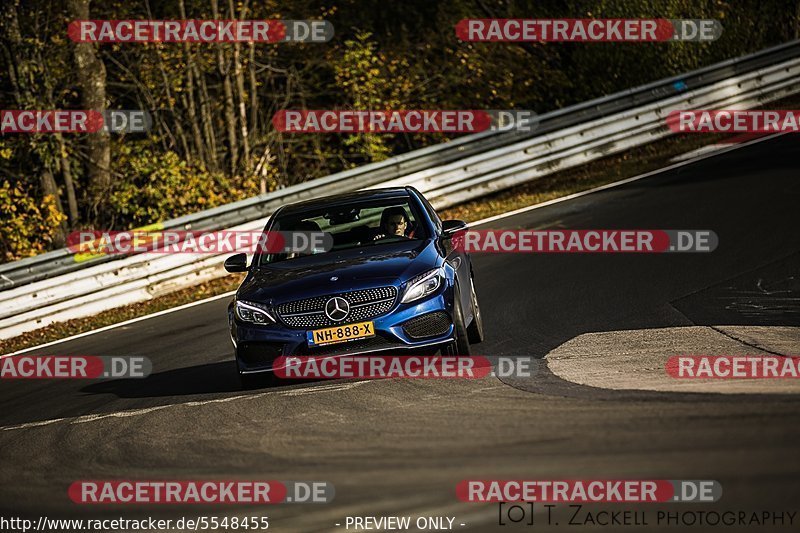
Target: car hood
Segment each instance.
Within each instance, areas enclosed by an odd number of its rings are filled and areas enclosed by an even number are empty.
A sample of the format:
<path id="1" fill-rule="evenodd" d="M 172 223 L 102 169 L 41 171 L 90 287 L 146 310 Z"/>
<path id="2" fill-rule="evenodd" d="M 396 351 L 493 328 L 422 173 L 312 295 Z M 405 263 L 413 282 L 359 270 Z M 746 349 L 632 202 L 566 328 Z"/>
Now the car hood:
<path id="1" fill-rule="evenodd" d="M 398 287 L 409 279 L 440 264 L 440 257 L 432 240 L 384 244 L 377 248 L 361 248 L 306 257 L 253 268 L 237 292 L 238 299 L 275 305 L 294 300 L 340 293 L 356 290 L 393 285 Z"/>

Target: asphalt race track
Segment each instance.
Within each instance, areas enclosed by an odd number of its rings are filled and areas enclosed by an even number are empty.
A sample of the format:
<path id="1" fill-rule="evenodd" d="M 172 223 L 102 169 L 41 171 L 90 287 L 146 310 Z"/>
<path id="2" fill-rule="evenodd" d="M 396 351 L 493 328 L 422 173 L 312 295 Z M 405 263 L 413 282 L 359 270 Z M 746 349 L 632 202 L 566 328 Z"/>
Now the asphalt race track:
<path id="1" fill-rule="evenodd" d="M 239 391 L 227 330 L 225 298 L 32 352 L 37 354 L 144 355 L 152 359 L 155 371 L 148 379 L 99 382 L 35 381 L 2 383 L 0 502 L 3 516 L 106 517 L 221 515 L 270 516 L 270 528 L 280 531 L 344 531 L 345 516 L 455 516 L 455 529 L 481 531 L 498 528 L 498 505 L 462 503 L 456 499 L 455 484 L 464 479 L 716 479 L 723 485 L 723 498 L 716 504 L 663 504 L 652 509 L 687 510 L 800 511 L 800 400 L 794 395 L 726 395 L 611 391 L 567 383 L 541 367 L 533 378 L 506 380 L 394 380 L 313 382 L 248 392 Z M 495 221 L 489 227 L 530 228 L 712 229 L 719 237 L 719 247 L 711 254 L 500 254 L 475 256 L 476 282 L 487 329 L 487 342 L 475 347 L 475 354 L 541 357 L 582 333 L 700 325 L 800 326 L 800 239 L 797 235 L 800 198 L 800 162 L 796 136 L 784 135 L 617 187 Z M 332 504 L 197 509 L 191 506 L 85 507 L 71 503 L 65 490 L 76 479 L 229 479 L 322 480 L 334 483 L 337 496 Z M 558 506 L 559 526 L 538 526 L 537 530 L 568 530 L 569 508 Z M 782 291 L 754 291 L 755 286 L 782 286 Z M 512 524 L 503 531 L 531 529 Z"/>

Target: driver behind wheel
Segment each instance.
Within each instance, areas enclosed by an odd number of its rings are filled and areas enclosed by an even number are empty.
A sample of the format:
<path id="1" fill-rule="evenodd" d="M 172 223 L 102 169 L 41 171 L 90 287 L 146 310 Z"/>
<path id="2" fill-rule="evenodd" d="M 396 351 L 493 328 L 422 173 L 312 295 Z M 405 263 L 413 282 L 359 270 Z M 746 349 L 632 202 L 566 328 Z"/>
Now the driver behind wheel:
<path id="1" fill-rule="evenodd" d="M 410 226 L 410 220 L 405 210 L 402 206 L 393 206 L 383 210 L 381 217 L 380 227 L 373 240 L 398 237 L 408 238 L 406 232 Z"/>

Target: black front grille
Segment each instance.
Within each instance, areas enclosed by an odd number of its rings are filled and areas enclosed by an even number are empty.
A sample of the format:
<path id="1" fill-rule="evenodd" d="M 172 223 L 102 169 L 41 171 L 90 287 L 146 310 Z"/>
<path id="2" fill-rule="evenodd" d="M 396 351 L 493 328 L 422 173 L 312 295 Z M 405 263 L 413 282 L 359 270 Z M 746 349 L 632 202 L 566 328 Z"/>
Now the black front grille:
<path id="1" fill-rule="evenodd" d="M 451 325 L 451 321 L 448 314 L 441 311 L 430 313 L 413 318 L 403 324 L 403 329 L 406 334 L 413 339 L 420 339 L 440 336 L 446 334 L 449 330 Z"/>
<path id="2" fill-rule="evenodd" d="M 394 306 L 398 292 L 396 287 L 389 286 L 348 292 L 294 301 L 282 304 L 276 307 L 276 312 L 283 323 L 290 327 L 299 328 L 316 328 L 369 320 L 385 314 Z M 350 305 L 350 312 L 342 321 L 333 321 L 324 313 L 324 308 L 329 299 L 336 296 L 344 298 Z"/>

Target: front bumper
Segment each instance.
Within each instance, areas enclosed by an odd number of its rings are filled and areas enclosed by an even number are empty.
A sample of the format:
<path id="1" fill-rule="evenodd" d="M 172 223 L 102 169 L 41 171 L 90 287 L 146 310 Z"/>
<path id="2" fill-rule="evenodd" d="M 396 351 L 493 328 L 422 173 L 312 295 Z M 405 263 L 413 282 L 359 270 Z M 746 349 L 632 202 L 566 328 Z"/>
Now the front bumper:
<path id="1" fill-rule="evenodd" d="M 243 373 L 269 372 L 274 370 L 273 363 L 278 356 L 305 355 L 333 356 L 397 352 L 403 354 L 432 353 L 452 342 L 454 337 L 453 314 L 453 289 L 448 283 L 440 292 L 423 300 L 406 304 L 396 304 L 390 312 L 370 320 L 374 323 L 375 336 L 366 339 L 317 347 L 308 347 L 307 329 L 290 328 L 282 324 L 258 325 L 243 322 L 234 317 L 231 307 L 228 312 L 232 338 L 235 348 L 238 370 Z M 419 320 L 423 317 L 429 318 L 424 327 Z"/>

